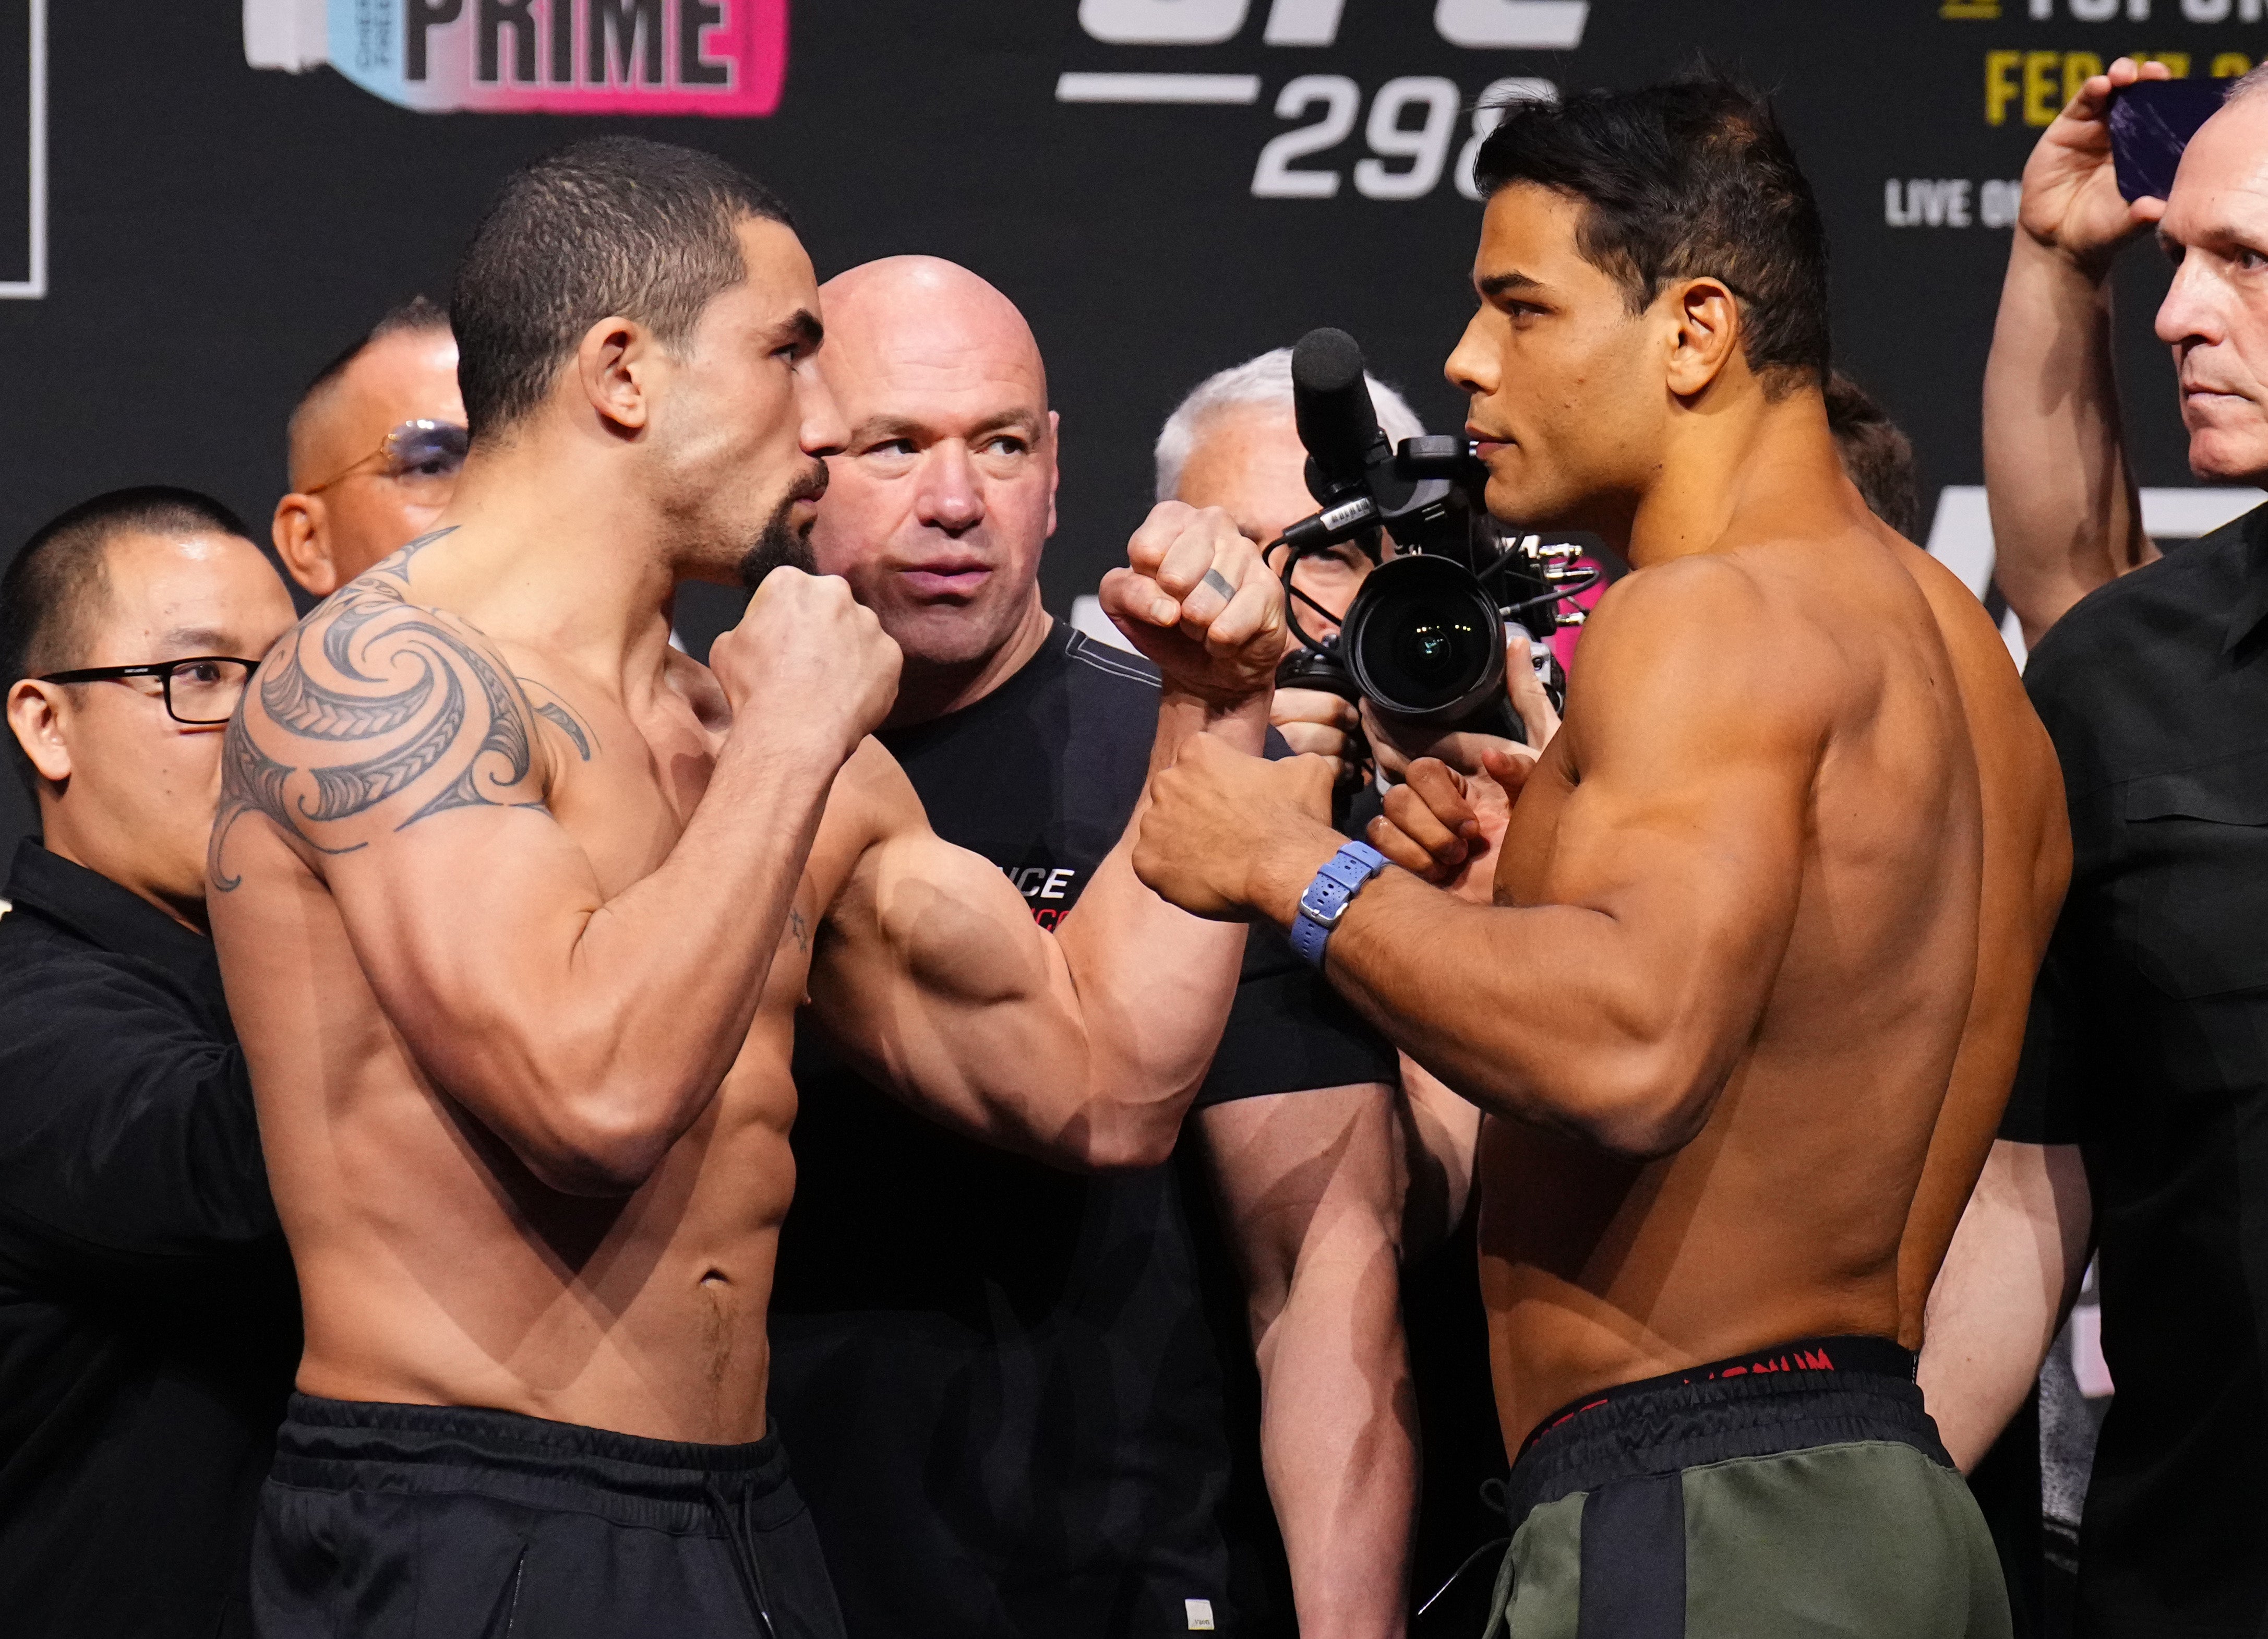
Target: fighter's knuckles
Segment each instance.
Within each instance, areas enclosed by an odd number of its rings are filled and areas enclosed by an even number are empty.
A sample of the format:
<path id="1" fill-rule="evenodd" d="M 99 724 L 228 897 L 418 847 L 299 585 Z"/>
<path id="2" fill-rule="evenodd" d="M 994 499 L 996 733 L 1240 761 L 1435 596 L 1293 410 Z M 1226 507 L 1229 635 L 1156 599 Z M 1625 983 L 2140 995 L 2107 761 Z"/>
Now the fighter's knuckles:
<path id="1" fill-rule="evenodd" d="M 1196 514 L 1197 510 L 1178 500 L 1160 501 L 1129 541 L 1128 559 L 1132 567 L 1145 573 L 1153 573 Z"/>
<path id="2" fill-rule="evenodd" d="M 1133 569 L 1114 569 L 1105 576 L 1100 590 L 1100 602 L 1104 611 L 1123 627 L 1130 624 L 1143 628 L 1157 628 L 1174 624 L 1181 616 L 1178 603 L 1163 592 L 1153 579 Z"/>

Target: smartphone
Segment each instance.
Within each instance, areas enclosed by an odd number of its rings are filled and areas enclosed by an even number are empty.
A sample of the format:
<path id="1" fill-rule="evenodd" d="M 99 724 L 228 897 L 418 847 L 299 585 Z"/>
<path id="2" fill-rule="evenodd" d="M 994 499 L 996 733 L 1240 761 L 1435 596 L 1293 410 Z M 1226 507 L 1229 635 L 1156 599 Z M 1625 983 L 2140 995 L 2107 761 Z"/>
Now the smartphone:
<path id="1" fill-rule="evenodd" d="M 2123 197 L 2130 202 L 2143 197 L 2167 198 L 2184 148 L 2198 129 L 2220 107 L 2229 81 L 2212 79 L 2142 80 L 2115 93 L 2108 114 L 2117 182 Z"/>

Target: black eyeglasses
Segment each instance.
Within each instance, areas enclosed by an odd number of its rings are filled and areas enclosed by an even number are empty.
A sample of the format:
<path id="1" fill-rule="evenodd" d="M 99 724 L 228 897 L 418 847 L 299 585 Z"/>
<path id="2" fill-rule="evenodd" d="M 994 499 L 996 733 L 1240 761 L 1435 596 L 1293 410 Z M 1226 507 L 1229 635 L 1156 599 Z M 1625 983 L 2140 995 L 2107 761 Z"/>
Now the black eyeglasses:
<path id="1" fill-rule="evenodd" d="M 81 668 L 45 675 L 35 681 L 63 684 L 125 681 L 144 677 L 158 678 L 168 716 L 188 726 L 225 725 L 232 717 L 259 661 L 230 656 L 196 656 L 166 662 Z"/>
<path id="2" fill-rule="evenodd" d="M 407 421 L 390 430 L 377 449 L 321 483 L 305 486 L 300 492 L 313 494 L 335 485 L 374 462 L 382 463 L 379 475 L 414 487 L 438 487 L 453 484 L 465 461 L 470 442 L 467 428 L 449 422 L 422 418 Z"/>

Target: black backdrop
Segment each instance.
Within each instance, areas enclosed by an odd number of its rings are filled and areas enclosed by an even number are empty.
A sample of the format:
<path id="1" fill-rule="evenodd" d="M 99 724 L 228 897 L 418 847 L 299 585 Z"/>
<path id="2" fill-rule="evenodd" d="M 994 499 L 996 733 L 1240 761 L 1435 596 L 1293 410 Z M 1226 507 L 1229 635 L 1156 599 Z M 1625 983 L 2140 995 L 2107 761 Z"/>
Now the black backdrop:
<path id="1" fill-rule="evenodd" d="M 2260 0 L 710 0 L 712 12 L 791 4 L 784 92 L 770 117 L 725 119 L 418 112 L 388 103 L 327 67 L 298 74 L 247 66 L 247 27 L 323 9 L 313 0 L 0 0 L 0 282 L 30 275 L 32 33 L 45 4 L 48 178 L 45 295 L 0 301 L 9 384 L 0 394 L 0 551 L 63 506 L 109 486 L 163 480 L 206 488 L 263 521 L 283 484 L 282 419 L 306 376 L 382 309 L 415 289 L 437 293 L 482 201 L 507 167 L 577 135 L 620 129 L 715 148 L 788 196 L 822 275 L 886 253 L 931 251 L 971 265 L 1021 304 L 1039 334 L 1064 424 L 1063 520 L 1044 577 L 1058 613 L 1099 578 L 1149 502 L 1151 439 L 1180 392 L 1208 372 L 1329 321 L 1351 329 L 1432 424 L 1453 428 L 1461 409 L 1438 373 L 1470 306 L 1464 284 L 1478 210 L 1454 184 L 1469 118 L 1447 106 L 1440 180 L 1411 198 L 1429 98 L 1469 105 L 1499 78 L 1530 76 L 1566 87 L 1643 83 L 1708 54 L 1775 92 L 1822 200 L 1833 234 L 1837 356 L 1915 435 L 1927 488 L 1978 482 L 1977 391 L 2007 244 L 2009 189 L 2066 74 L 2127 50 L 2165 54 L 2186 73 L 2229 72 L 2268 49 Z M 2131 429 L 2146 484 L 2186 482 L 2166 364 L 2146 331 L 2165 276 L 2140 255 L 2120 276 Z M 1144 105 L 1064 100 L 1064 75 L 1211 75 L 1245 101 Z M 1344 110 L 1350 134 L 1288 167 L 1336 177 L 1332 197 L 1256 196 L 1263 147 Z M 452 0 L 328 0 L 338 17 L 388 29 L 408 7 L 446 11 Z M 430 33 L 438 52 L 463 49 L 483 0 Z M 1458 44 L 1454 40 L 1572 38 L 1562 49 Z M 1224 35 L 1211 43 L 1130 43 L 1174 32 Z M 1407 144 L 1380 128 L 1401 100 Z"/>

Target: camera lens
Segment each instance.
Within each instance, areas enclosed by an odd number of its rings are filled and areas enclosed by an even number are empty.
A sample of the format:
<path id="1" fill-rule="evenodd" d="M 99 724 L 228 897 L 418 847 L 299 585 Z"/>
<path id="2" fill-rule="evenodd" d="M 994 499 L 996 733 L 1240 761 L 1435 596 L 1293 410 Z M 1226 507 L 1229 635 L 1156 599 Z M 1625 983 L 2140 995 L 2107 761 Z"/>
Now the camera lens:
<path id="1" fill-rule="evenodd" d="M 1485 639 L 1469 614 L 1415 611 L 1392 635 L 1395 668 L 1412 686 L 1411 693 L 1453 698 L 1469 685 L 1478 643 Z"/>
<path id="2" fill-rule="evenodd" d="M 1388 561 L 1367 577 L 1344 623 L 1342 649 L 1350 668 L 1368 697 L 1384 710 L 1413 720 L 1447 725 L 1494 701 L 1503 690 L 1503 626 L 1493 603 L 1471 572 L 1446 557 L 1414 556 Z"/>

